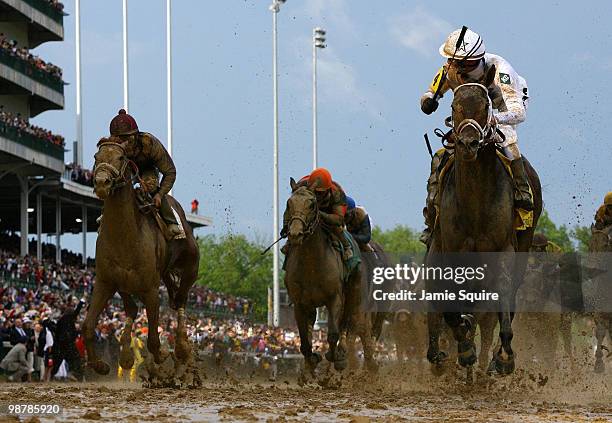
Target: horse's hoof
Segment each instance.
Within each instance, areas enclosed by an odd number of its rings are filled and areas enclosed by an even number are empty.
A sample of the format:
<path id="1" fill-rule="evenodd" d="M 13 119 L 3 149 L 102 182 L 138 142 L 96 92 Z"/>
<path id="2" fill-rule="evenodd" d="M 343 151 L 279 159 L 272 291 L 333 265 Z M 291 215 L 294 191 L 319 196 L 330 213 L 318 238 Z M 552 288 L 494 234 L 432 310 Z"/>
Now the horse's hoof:
<path id="1" fill-rule="evenodd" d="M 90 364 L 90 367 L 94 369 L 95 372 L 101 375 L 108 375 L 110 372 L 110 366 L 102 360 L 99 360 L 95 362 Z"/>
<path id="2" fill-rule="evenodd" d="M 122 351 L 120 355 L 119 363 L 121 367 L 125 370 L 131 369 L 133 367 L 134 363 L 134 357 L 131 350 L 126 350 L 128 351 Z"/>
<path id="3" fill-rule="evenodd" d="M 309 369 L 310 373 L 314 375 L 314 372 L 317 366 L 322 360 L 322 358 L 320 354 L 316 353 L 312 353 L 310 356 L 305 359 L 306 364 L 308 369 Z"/>
<path id="4" fill-rule="evenodd" d="M 439 351 L 435 352 L 428 351 L 427 356 L 428 361 L 433 364 L 438 365 L 448 359 L 448 355 L 446 352 L 437 350 Z"/>
<path id="5" fill-rule="evenodd" d="M 474 342 L 470 340 L 466 340 L 458 344 L 458 362 L 462 367 L 466 367 L 471 366 L 477 362 L 476 348 Z"/>
<path id="6" fill-rule="evenodd" d="M 328 350 L 325 354 L 325 356 L 326 360 L 330 362 L 334 362 L 334 356 L 331 350 Z"/>
<path id="7" fill-rule="evenodd" d="M 605 365 L 603 359 L 600 357 L 598 357 L 595 362 L 594 370 L 596 374 L 597 373 L 601 374 L 605 372 Z"/>
<path id="8" fill-rule="evenodd" d="M 495 358 L 494 363 L 495 361 L 495 370 L 498 374 L 503 375 L 508 375 L 514 372 L 515 366 L 514 356 L 510 354 L 506 360 L 498 353 Z"/>
<path id="9" fill-rule="evenodd" d="M 335 370 L 340 372 L 344 370 L 348 367 L 348 359 L 344 358 L 345 359 L 341 359 L 334 361 L 334 368 Z"/>

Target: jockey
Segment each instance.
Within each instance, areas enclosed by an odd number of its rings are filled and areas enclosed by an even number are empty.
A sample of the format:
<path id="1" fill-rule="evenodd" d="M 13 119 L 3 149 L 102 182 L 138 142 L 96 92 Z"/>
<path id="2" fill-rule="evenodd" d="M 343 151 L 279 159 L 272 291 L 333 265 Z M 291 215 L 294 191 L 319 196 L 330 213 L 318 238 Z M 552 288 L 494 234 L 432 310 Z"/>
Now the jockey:
<path id="1" fill-rule="evenodd" d="M 604 198 L 604 203 L 598 209 L 595 216 L 595 223 L 594 225 L 595 229 L 602 230 L 608 226 L 612 225 L 612 192 L 608 192 Z"/>
<path id="2" fill-rule="evenodd" d="M 347 229 L 359 245 L 362 250 L 370 251 L 372 247 L 368 246 L 371 239 L 371 223 L 368 215 L 365 209 L 361 206 L 357 207 L 353 198 L 347 196 L 347 211 L 345 215 L 345 221 Z"/>
<path id="3" fill-rule="evenodd" d="M 448 60 L 438 72 L 429 88 L 421 98 L 421 110 L 428 115 L 434 112 L 438 106 L 436 95 L 441 98 L 444 93 L 466 83 L 481 83 L 491 66 L 495 66 L 496 72 L 494 81 L 488 88 L 494 111 L 491 124 L 495 125 L 504 134 L 504 140 L 501 146 L 505 155 L 511 160 L 511 167 L 515 183 L 514 198 L 516 207 L 532 211 L 534 206 L 527 175 L 519 151 L 516 127 L 525 120 L 529 97 L 527 83 L 513 68 L 510 63 L 500 56 L 485 52 L 484 42 L 478 34 L 468 29 L 460 46 L 454 51 L 462 29 L 458 29 L 450 34 L 439 50 L 440 54 Z M 427 228 L 421 239 L 428 244 L 435 217 L 434 207 L 438 186 L 438 167 L 446 150 L 442 149 L 432 159 L 431 172 L 427 187 L 428 193 L 425 216 Z"/>
<path id="4" fill-rule="evenodd" d="M 168 225 L 168 231 L 175 237 L 182 234 L 177 215 L 168 202 L 167 195 L 172 188 L 176 178 L 176 169 L 171 157 L 163 145 L 156 137 L 149 133 L 140 131 L 134 118 L 122 108 L 110 123 L 110 132 L 111 136 L 120 138 L 128 159 L 132 160 L 137 165 L 144 184 L 143 188 L 151 195 L 155 206 L 160 211 L 160 215 Z M 159 183 L 159 172 L 163 177 Z"/>
<path id="5" fill-rule="evenodd" d="M 345 216 L 347 207 L 346 198 L 344 191 L 338 183 L 333 180 L 329 171 L 324 168 L 317 168 L 308 175 L 302 178 L 298 182 L 298 186 L 307 186 L 309 190 L 313 191 L 316 197 L 320 216 L 325 226 L 338 242 L 342 244 L 344 251 L 343 259 L 347 262 L 353 255 L 351 243 L 344 235 Z M 286 212 L 283 219 L 283 228 L 281 232 L 281 236 L 286 236 L 288 232 L 289 217 Z M 288 252 L 288 242 L 283 248 L 283 253 Z"/>

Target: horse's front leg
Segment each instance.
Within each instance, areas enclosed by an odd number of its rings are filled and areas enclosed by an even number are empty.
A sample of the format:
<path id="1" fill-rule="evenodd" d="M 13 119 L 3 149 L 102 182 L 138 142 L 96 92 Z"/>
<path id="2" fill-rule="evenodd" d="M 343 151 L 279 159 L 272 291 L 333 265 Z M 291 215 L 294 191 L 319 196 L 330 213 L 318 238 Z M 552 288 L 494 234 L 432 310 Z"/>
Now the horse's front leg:
<path id="1" fill-rule="evenodd" d="M 300 337 L 300 350 L 304 358 L 306 368 L 313 376 L 317 365 L 321 360 L 321 356 L 317 353 L 313 353 L 311 339 L 312 330 L 316 317 L 316 309 L 312 307 L 306 307 L 300 304 L 296 304 L 294 308 L 294 313 Z"/>
<path id="2" fill-rule="evenodd" d="M 83 326 L 84 339 L 87 351 L 88 365 L 94 369 L 97 373 L 107 375 L 110 371 L 110 366 L 105 362 L 99 358 L 95 350 L 95 329 L 99 315 L 106 306 L 107 302 L 114 293 L 114 290 L 99 280 L 94 285 L 92 298 Z"/>
<path id="3" fill-rule="evenodd" d="M 339 293 L 327 304 L 328 316 L 328 332 L 327 339 L 329 348 L 326 354 L 326 359 L 329 361 L 334 363 L 334 368 L 339 371 L 344 370 L 348 364 L 346 350 L 344 345 L 340 346 L 338 344 L 340 337 L 340 332 L 341 322 L 343 318 L 343 299 L 341 293 Z"/>
<path id="4" fill-rule="evenodd" d="M 501 345 L 494 358 L 495 364 L 495 370 L 502 375 L 507 375 L 513 372 L 515 368 L 515 359 L 511 344 L 513 338 L 512 321 L 515 314 L 511 311 L 514 305 L 514 297 L 515 293 L 513 279 L 510 269 L 513 269 L 514 250 L 509 246 L 503 254 L 499 264 L 499 271 L 496 278 L 497 283 L 496 288 L 499 293 L 501 310 L 498 314 L 498 319 L 500 327 L 499 336 Z"/>
<path id="5" fill-rule="evenodd" d="M 124 306 L 127 316 L 122 334 L 120 340 L 121 349 L 120 354 L 119 363 L 122 369 L 127 371 L 133 368 L 134 362 L 134 355 L 131 347 L 133 323 L 137 316 L 138 308 L 130 294 L 123 292 L 119 292 L 123 300 Z"/>
<path id="6" fill-rule="evenodd" d="M 160 364 L 163 360 L 160 350 L 160 342 L 158 330 L 159 324 L 159 294 L 158 289 L 151 289 L 142 298 L 145 305 L 148 323 L 148 327 L 147 348 L 154 358 L 155 364 Z"/>
<path id="7" fill-rule="evenodd" d="M 448 354 L 444 351 L 440 351 L 439 340 L 443 322 L 442 313 L 436 312 L 429 312 L 427 315 L 428 334 L 429 344 L 427 352 L 427 360 L 435 366 L 432 369 L 436 375 L 440 374 L 437 370 L 442 370 L 438 367 L 448 358 Z"/>

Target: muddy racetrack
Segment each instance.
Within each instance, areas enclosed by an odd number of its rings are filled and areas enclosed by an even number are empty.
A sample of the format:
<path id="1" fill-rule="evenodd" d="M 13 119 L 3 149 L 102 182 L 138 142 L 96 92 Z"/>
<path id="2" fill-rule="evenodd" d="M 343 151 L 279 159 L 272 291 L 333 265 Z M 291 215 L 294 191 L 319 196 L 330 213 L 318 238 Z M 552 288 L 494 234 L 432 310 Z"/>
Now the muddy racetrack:
<path id="1" fill-rule="evenodd" d="M 377 377 L 358 372 L 349 376 L 331 375 L 333 383 L 323 383 L 329 374 L 323 370 L 318 382 L 299 387 L 295 376 L 280 376 L 276 382 L 247 377 L 242 378 L 231 372 L 210 372 L 202 387 L 194 389 L 146 389 L 137 384 L 115 382 L 0 384 L 2 403 L 41 404 L 59 404 L 63 410 L 58 416 L 3 416 L 0 421 L 39 421 L 82 421 L 88 420 L 109 421 L 160 421 L 165 422 L 188 421 L 325 421 L 335 420 L 359 422 L 378 421 L 530 422 L 535 421 L 574 422 L 583 421 L 612 422 L 612 374 L 596 375 L 589 370 L 562 370 L 548 374 L 518 369 L 514 375 L 502 378 L 479 375 L 475 385 L 467 387 L 459 372 L 450 372 L 439 378 L 432 376 L 427 368 L 419 369 L 390 364 L 381 368 Z"/>

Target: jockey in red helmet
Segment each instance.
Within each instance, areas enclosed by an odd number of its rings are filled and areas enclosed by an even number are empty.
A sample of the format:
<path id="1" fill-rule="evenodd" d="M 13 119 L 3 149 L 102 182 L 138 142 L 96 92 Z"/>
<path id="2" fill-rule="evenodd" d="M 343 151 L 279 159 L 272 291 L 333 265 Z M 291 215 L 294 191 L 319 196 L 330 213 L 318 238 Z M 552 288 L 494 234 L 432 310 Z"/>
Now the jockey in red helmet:
<path id="1" fill-rule="evenodd" d="M 298 186 L 306 186 L 315 193 L 317 200 L 320 217 L 328 230 L 343 246 L 344 252 L 344 260 L 350 259 L 353 255 L 352 247 L 350 241 L 345 237 L 343 233 L 345 225 L 344 219 L 347 209 L 346 196 L 341 186 L 333 180 L 330 172 L 324 168 L 317 168 L 308 175 L 300 179 Z M 286 236 L 288 229 L 288 217 L 286 211 L 283 220 L 283 228 L 281 231 L 281 236 Z M 283 253 L 287 254 L 289 246 L 288 242 L 283 248 Z"/>

